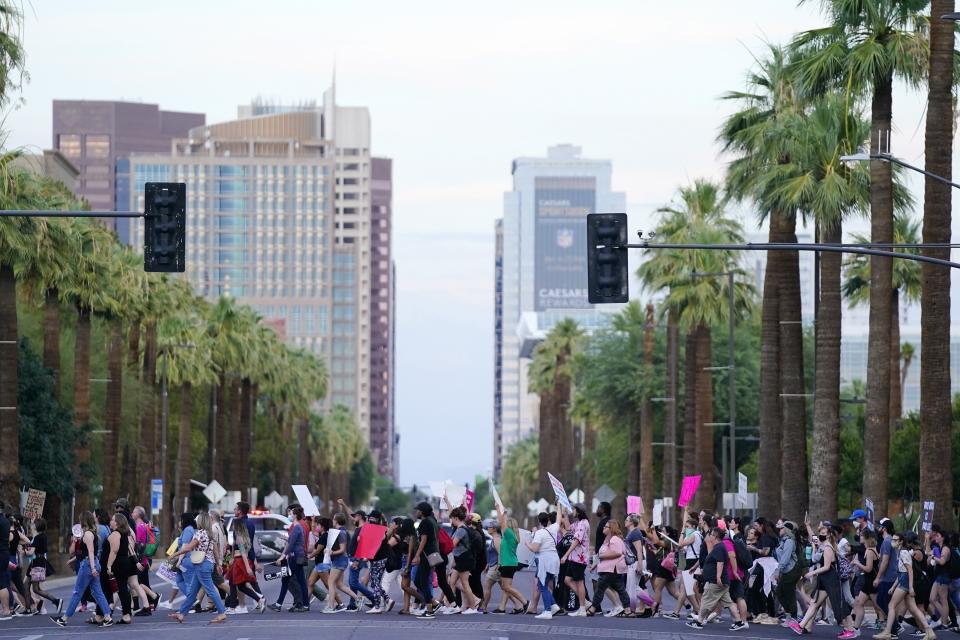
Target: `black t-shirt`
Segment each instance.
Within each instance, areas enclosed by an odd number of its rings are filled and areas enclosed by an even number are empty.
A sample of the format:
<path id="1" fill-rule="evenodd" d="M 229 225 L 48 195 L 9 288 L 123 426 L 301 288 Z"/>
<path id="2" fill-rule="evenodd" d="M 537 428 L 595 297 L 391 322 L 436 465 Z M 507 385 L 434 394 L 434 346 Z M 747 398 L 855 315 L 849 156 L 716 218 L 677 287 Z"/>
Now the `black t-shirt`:
<path id="1" fill-rule="evenodd" d="M 0 558 L 7 558 L 10 549 L 16 549 L 14 542 L 9 542 L 10 537 L 11 523 L 8 518 L 0 512 Z"/>
<path id="2" fill-rule="evenodd" d="M 604 516 L 606 517 L 601 518 L 597 526 L 595 534 L 595 548 L 598 553 L 599 550 L 603 545 L 605 541 L 605 534 L 603 533 L 605 525 L 609 522 L 610 518 L 609 516 Z"/>
<path id="3" fill-rule="evenodd" d="M 355 554 L 357 549 L 359 536 L 361 531 L 362 525 L 355 527 L 355 528 L 349 540 L 347 550 L 347 554 L 352 558 Z"/>
<path id="4" fill-rule="evenodd" d="M 487 560 L 486 555 L 486 543 L 484 535 L 473 526 L 468 526 L 468 533 L 470 540 L 471 550 L 475 560 L 475 570 L 480 571 L 486 568 Z"/>
<path id="5" fill-rule="evenodd" d="M 768 549 L 769 551 L 766 557 L 774 557 L 774 550 L 778 547 L 779 541 L 768 534 L 762 534 L 760 537 L 756 546 L 760 549 Z"/>
<path id="6" fill-rule="evenodd" d="M 426 517 L 421 520 L 417 530 L 418 534 L 418 540 L 417 544 L 419 545 L 420 540 L 426 538 L 426 543 L 423 550 L 423 556 L 427 556 L 433 553 L 439 553 L 438 538 L 438 526 L 433 517 Z"/>
<path id="7" fill-rule="evenodd" d="M 707 556 L 703 569 L 703 578 L 708 583 L 716 583 L 718 563 L 724 563 L 724 569 L 721 576 L 721 580 L 723 584 L 728 584 L 729 582 L 725 566 L 729 560 L 728 553 L 725 547 L 722 543 L 717 543 L 712 550 Z"/>
<path id="8" fill-rule="evenodd" d="M 39 533 L 32 539 L 32 546 L 33 546 L 35 555 L 39 557 L 45 557 L 48 551 L 47 537 L 45 533 Z"/>

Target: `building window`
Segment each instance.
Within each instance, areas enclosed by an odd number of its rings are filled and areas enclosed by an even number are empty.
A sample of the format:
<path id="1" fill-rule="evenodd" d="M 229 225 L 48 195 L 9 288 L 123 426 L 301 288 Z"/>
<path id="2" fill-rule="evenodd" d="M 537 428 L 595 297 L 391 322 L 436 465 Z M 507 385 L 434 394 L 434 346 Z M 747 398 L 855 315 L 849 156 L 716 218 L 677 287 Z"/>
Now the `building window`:
<path id="1" fill-rule="evenodd" d="M 61 134 L 58 138 L 58 148 L 63 155 L 72 158 L 79 158 L 81 155 L 81 138 L 79 135 L 71 134 Z"/>
<path id="2" fill-rule="evenodd" d="M 110 137 L 106 135 L 87 135 L 85 143 L 85 154 L 87 158 L 102 159 L 108 158 L 110 154 Z"/>
<path id="3" fill-rule="evenodd" d="M 89 180 L 89 179 L 85 181 L 84 185 L 86 189 L 108 189 L 110 186 L 110 182 L 107 180 Z"/>
<path id="4" fill-rule="evenodd" d="M 88 165 L 85 169 L 85 175 L 90 176 L 104 176 L 109 175 L 110 171 L 109 166 L 105 165 Z"/>

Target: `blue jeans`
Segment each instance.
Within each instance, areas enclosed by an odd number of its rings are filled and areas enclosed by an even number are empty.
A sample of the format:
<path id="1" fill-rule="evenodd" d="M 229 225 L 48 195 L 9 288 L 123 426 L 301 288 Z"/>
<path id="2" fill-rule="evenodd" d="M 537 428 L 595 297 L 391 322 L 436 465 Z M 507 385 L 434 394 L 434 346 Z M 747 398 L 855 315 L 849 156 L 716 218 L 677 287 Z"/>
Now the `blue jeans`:
<path id="1" fill-rule="evenodd" d="M 425 558 L 421 558 L 421 562 L 411 567 L 411 581 L 414 585 L 417 591 L 421 594 L 424 603 L 428 604 L 433 601 L 432 582 L 432 575 L 433 571 L 429 566 Z M 421 567 L 425 567 L 425 570 L 420 571 Z"/>
<path id="2" fill-rule="evenodd" d="M 550 611 L 555 603 L 552 593 L 552 587 L 550 588 L 539 580 L 539 577 L 537 580 L 537 586 L 540 593 L 543 604 L 544 611 Z M 546 575 L 547 582 L 556 582 L 556 576 L 548 572 Z M 539 574 L 539 560 L 535 558 L 535 565 Z"/>
<path id="3" fill-rule="evenodd" d="M 193 606 L 200 589 L 201 585 L 213 602 L 218 613 L 223 614 L 225 611 L 224 603 L 218 591 L 213 582 L 212 576 L 213 572 L 213 563 L 208 559 L 199 565 L 192 565 L 190 573 L 190 577 L 189 590 L 179 611 L 182 614 L 186 614 Z"/>
<path id="4" fill-rule="evenodd" d="M 367 563 L 365 560 L 353 559 L 350 566 L 348 581 L 350 589 L 355 593 L 361 594 L 373 602 L 375 606 L 379 604 L 379 600 L 374 592 L 360 582 L 360 577 L 361 571 L 367 567 Z"/>
<path id="5" fill-rule="evenodd" d="M 889 591 L 894 582 L 881 581 L 878 585 L 876 593 L 877 597 L 877 603 L 881 610 L 887 615 L 890 601 L 892 596 Z"/>
<path id="6" fill-rule="evenodd" d="M 185 558 L 181 564 L 179 573 L 177 571 L 176 586 L 180 593 L 185 597 L 189 590 L 194 570 L 194 566 L 189 562 L 189 558 Z"/>
<path id="7" fill-rule="evenodd" d="M 99 577 L 94 578 L 88 560 L 86 559 L 78 563 L 78 568 L 77 577 L 71 599 L 65 613 L 68 618 L 74 615 L 80 603 L 83 594 L 88 586 L 99 608 L 109 615 L 110 608 L 101 587 Z"/>
<path id="8" fill-rule="evenodd" d="M 956 579 L 951 581 L 949 589 L 949 597 L 954 606 L 957 611 L 960 611 L 960 579 Z"/>

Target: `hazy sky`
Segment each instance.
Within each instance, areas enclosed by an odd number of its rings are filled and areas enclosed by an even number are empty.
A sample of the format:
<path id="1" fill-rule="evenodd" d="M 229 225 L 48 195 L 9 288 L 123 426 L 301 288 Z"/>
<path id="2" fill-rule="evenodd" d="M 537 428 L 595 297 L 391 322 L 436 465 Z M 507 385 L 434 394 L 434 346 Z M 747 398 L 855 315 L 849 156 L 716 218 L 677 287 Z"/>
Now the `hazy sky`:
<path id="1" fill-rule="evenodd" d="M 373 124 L 373 153 L 394 158 L 394 248 L 398 278 L 397 426 L 401 434 L 401 483 L 406 485 L 440 479 L 468 480 L 492 467 L 493 223 L 502 212 L 502 193 L 510 188 L 510 161 L 517 156 L 542 155 L 549 145 L 567 141 L 581 146 L 588 157 L 612 159 L 615 190 L 626 191 L 632 222 L 647 224 L 647 213 L 670 200 L 677 186 L 699 176 L 722 176 L 723 163 L 714 140 L 720 121 L 732 107 L 717 99 L 724 91 L 743 89 L 745 73 L 767 42 L 784 43 L 794 32 L 822 24 L 815 1 L 798 7 L 793 0 L 556 1 L 486 2 L 480 7 L 450 2 L 207 1 L 128 2 L 43 0 L 30 7 L 24 35 L 30 80 L 23 89 L 24 106 L 7 117 L 8 145 L 51 146 L 52 99 L 119 99 L 157 103 L 164 109 L 205 112 L 210 123 L 235 118 L 237 106 L 258 95 L 280 101 L 318 100 L 330 81 L 335 60 L 339 103 L 369 106 Z M 895 97 L 894 154 L 922 165 L 924 95 L 899 91 Z"/>

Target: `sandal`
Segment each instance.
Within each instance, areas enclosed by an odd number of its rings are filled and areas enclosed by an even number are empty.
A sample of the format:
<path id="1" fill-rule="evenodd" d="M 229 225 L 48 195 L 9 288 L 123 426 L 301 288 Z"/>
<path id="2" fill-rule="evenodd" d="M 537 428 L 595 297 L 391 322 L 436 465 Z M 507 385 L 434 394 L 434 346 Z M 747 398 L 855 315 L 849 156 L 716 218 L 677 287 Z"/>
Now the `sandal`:
<path id="1" fill-rule="evenodd" d="M 489 613 L 496 614 L 505 614 L 507 613 L 506 610 L 497 608 Z"/>
<path id="2" fill-rule="evenodd" d="M 636 615 L 633 611 L 625 610 L 613 617 L 622 618 L 634 618 L 637 616 Z"/>
<path id="3" fill-rule="evenodd" d="M 218 624 L 223 623 L 225 622 L 227 618 L 225 614 L 219 614 L 219 615 L 212 619 L 208 624 Z"/>
<path id="4" fill-rule="evenodd" d="M 586 616 L 589 617 L 593 617 L 596 615 L 597 611 L 593 606 L 592 604 L 587 607 L 586 612 Z"/>
<path id="5" fill-rule="evenodd" d="M 177 620 L 178 623 L 183 623 L 184 621 L 184 617 L 183 617 L 179 612 L 175 613 L 168 614 L 168 617 Z"/>

